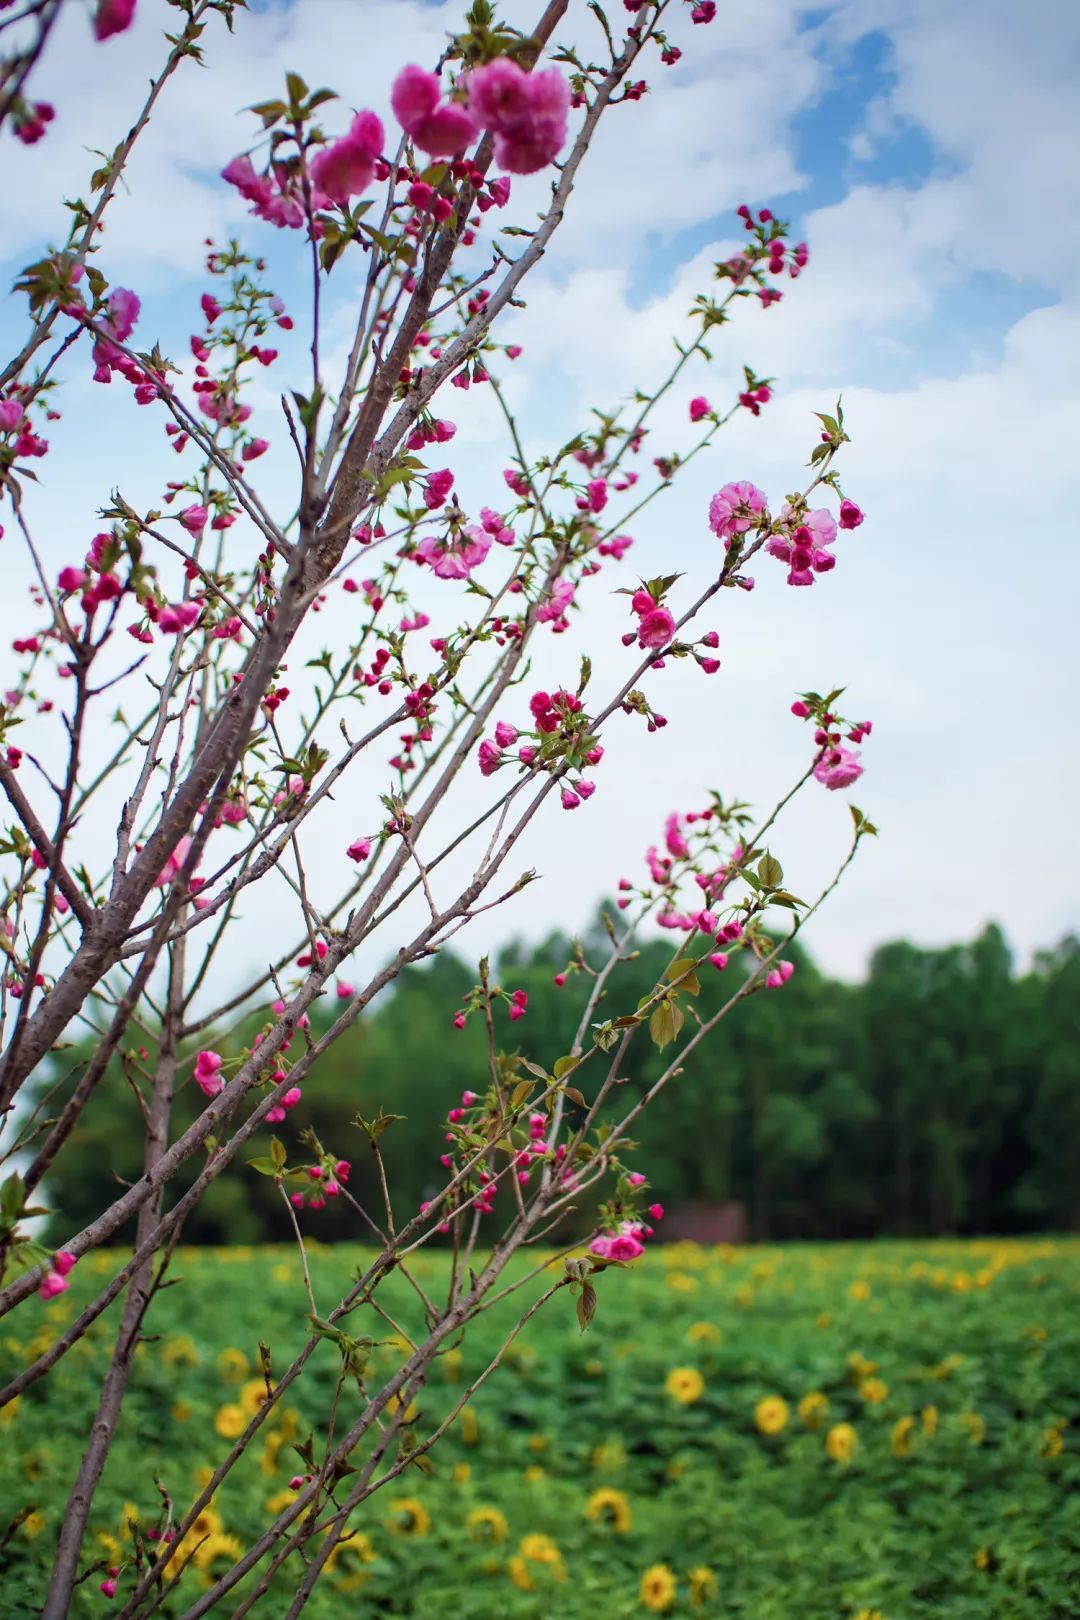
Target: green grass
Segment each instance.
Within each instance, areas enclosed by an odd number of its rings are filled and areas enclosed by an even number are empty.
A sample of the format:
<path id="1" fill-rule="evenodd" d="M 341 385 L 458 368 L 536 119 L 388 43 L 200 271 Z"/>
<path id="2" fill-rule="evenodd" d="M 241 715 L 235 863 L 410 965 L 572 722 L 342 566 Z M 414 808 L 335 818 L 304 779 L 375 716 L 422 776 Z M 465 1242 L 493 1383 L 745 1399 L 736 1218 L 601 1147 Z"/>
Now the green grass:
<path id="1" fill-rule="evenodd" d="M 569 1294 L 559 1294 L 531 1323 L 433 1456 L 431 1474 L 412 1468 L 356 1513 L 357 1544 L 318 1588 L 306 1613 L 323 1620 L 384 1614 L 475 1620 L 546 1616 L 601 1620 L 644 1614 L 642 1578 L 658 1565 L 644 1594 L 672 1616 L 738 1616 L 753 1620 L 845 1620 L 879 1611 L 884 1620 L 1073 1620 L 1080 1611 L 1080 1534 L 1076 1392 L 1080 1379 L 1080 1242 L 1046 1241 L 721 1250 L 673 1245 L 599 1279 L 596 1324 L 582 1336 Z M 181 1512 L 227 1444 L 220 1434 L 257 1390 L 257 1339 L 268 1339 L 279 1371 L 304 1340 L 306 1305 L 295 1252 L 233 1249 L 181 1252 L 146 1330 L 158 1336 L 140 1349 L 120 1433 L 95 1504 L 86 1566 L 101 1562 L 79 1589 L 72 1615 L 107 1614 L 113 1606 L 98 1590 L 106 1565 L 133 1554 L 130 1516 L 152 1525 L 160 1508 L 157 1479 Z M 32 1616 L 40 1602 L 58 1524 L 110 1350 L 111 1317 L 0 1417 L 0 1531 L 28 1510 L 0 1548 L 3 1616 Z M 300 1463 L 290 1444 L 325 1422 L 339 1363 L 334 1345 L 324 1344 L 217 1498 L 199 1560 L 223 1566 L 231 1536 L 244 1549 L 266 1528 Z M 437 1363 L 414 1422 L 423 1437 L 495 1349 L 541 1280 L 482 1318 L 461 1350 Z M 35 1300 L 0 1328 L 0 1360 L 16 1368 L 50 1341 L 116 1262 L 99 1255 L 75 1268 L 70 1293 L 49 1306 Z M 315 1248 L 311 1272 L 319 1309 L 329 1310 L 361 1256 L 357 1249 Z M 414 1295 L 396 1275 L 379 1297 L 407 1332 L 418 1326 Z M 192 1566 L 162 1612 L 179 1616 L 210 1581 L 208 1570 Z M 253 1612 L 277 1620 L 301 1574 L 300 1565 Z M 788 1407 L 779 1432 L 761 1433 L 754 1414 L 769 1396 Z M 416 1264 L 425 1289 L 445 1287 L 446 1260 L 431 1254 Z M 850 1424 L 858 1440 L 848 1462 L 829 1456 L 828 1434 Z M 386 1339 L 391 1331 L 368 1310 L 354 1318 L 354 1331 Z M 400 1346 L 375 1351 L 372 1378 L 401 1364 Z M 668 1393 L 668 1376 L 679 1368 L 700 1374 L 683 1380 L 690 1402 Z M 798 1405 L 811 1392 L 826 1397 L 828 1412 L 812 1412 Z M 344 1395 L 343 1422 L 359 1408 L 353 1387 Z"/>

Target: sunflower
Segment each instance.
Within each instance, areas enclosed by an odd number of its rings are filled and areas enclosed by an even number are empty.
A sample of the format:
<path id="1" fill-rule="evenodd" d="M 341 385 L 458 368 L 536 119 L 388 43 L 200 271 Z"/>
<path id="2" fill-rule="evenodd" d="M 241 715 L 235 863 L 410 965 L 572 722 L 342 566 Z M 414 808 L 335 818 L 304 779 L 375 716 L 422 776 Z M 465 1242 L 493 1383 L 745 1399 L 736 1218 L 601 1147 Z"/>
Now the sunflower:
<path id="1" fill-rule="evenodd" d="M 758 1402 L 755 1408 L 755 1423 L 760 1432 L 767 1435 L 775 1435 L 782 1431 L 788 1422 L 789 1408 L 783 1398 L 773 1395 L 764 1398 Z"/>
<path id="2" fill-rule="evenodd" d="M 533 1582 L 526 1559 L 516 1554 L 510 1556 L 507 1560 L 506 1566 L 507 1572 L 515 1586 L 524 1591 L 529 1591 L 533 1589 Z"/>
<path id="3" fill-rule="evenodd" d="M 830 1459 L 839 1464 L 846 1465 L 851 1461 L 858 1444 L 857 1434 L 853 1426 L 847 1423 L 839 1423 L 830 1428 L 826 1437 L 826 1450 Z"/>
<path id="4" fill-rule="evenodd" d="M 397 1533 L 408 1536 L 422 1536 L 428 1533 L 431 1523 L 430 1514 L 418 1498 L 399 1498 L 391 1502 L 390 1507 L 393 1516 L 390 1522 L 391 1526 Z"/>
<path id="5" fill-rule="evenodd" d="M 700 1372 L 696 1368 L 679 1367 L 671 1370 L 665 1381 L 665 1389 L 679 1404 L 690 1404 L 699 1399 L 705 1388 L 705 1382 Z"/>
<path id="6" fill-rule="evenodd" d="M 643 1574 L 640 1587 L 640 1600 L 643 1606 L 653 1612 L 663 1613 L 670 1609 L 674 1602 L 677 1590 L 676 1577 L 667 1564 L 658 1563 L 649 1567 Z"/>
<path id="7" fill-rule="evenodd" d="M 7 1427 L 14 1421 L 21 1401 L 21 1395 L 16 1395 L 0 1409 L 0 1425 Z M 10 1348 L 13 1341 L 5 1341 L 5 1348 Z"/>
<path id="8" fill-rule="evenodd" d="M 243 1384 L 239 1393 L 239 1404 L 248 1417 L 254 1416 L 266 1402 L 268 1398 L 265 1378 L 253 1378 L 248 1380 Z"/>
<path id="9" fill-rule="evenodd" d="M 894 1456 L 901 1457 L 909 1455 L 912 1449 L 912 1434 L 916 1426 L 916 1419 L 912 1416 L 904 1416 L 899 1419 L 893 1427 L 891 1438 L 891 1451 Z"/>
<path id="10" fill-rule="evenodd" d="M 959 1421 L 967 1431 L 970 1443 L 974 1446 L 981 1445 L 985 1437 L 986 1427 L 984 1420 L 979 1414 L 973 1411 L 964 1411 L 959 1416 Z"/>
<path id="11" fill-rule="evenodd" d="M 519 1548 L 521 1555 L 530 1561 L 553 1567 L 561 1565 L 562 1560 L 560 1551 L 554 1539 L 544 1533 L 534 1532 L 523 1537 Z"/>
<path id="12" fill-rule="evenodd" d="M 591 1494 L 585 1507 L 584 1516 L 589 1522 L 601 1522 L 609 1525 L 616 1533 L 623 1534 L 630 1530 L 632 1523 L 632 1513 L 625 1493 L 611 1487 L 602 1487 Z"/>
<path id="13" fill-rule="evenodd" d="M 377 1555 L 369 1537 L 361 1531 L 345 1532 L 333 1548 L 326 1561 L 323 1571 L 336 1590 L 345 1593 L 359 1590 L 368 1580 L 370 1573 L 365 1566 L 374 1561 Z"/>
<path id="14" fill-rule="evenodd" d="M 167 1339 L 162 1350 L 162 1358 L 167 1366 L 173 1367 L 196 1368 L 199 1363 L 199 1353 L 194 1338 L 185 1334 Z"/>
<path id="15" fill-rule="evenodd" d="M 236 1439 L 243 1433 L 247 1425 L 247 1420 L 243 1409 L 239 1404 L 229 1403 L 219 1408 L 214 1420 L 214 1426 L 218 1434 L 227 1439 Z"/>
<path id="16" fill-rule="evenodd" d="M 475 1541 L 500 1542 L 506 1539 L 508 1532 L 508 1523 L 504 1514 L 496 1508 L 489 1506 L 480 1506 L 470 1511 L 466 1517 L 466 1523 L 471 1539 Z"/>
<path id="17" fill-rule="evenodd" d="M 705 1343 L 710 1344 L 716 1344 L 720 1342 L 722 1336 L 721 1331 L 717 1325 L 707 1321 L 700 1321 L 692 1324 L 687 1331 L 686 1338 L 687 1342 L 691 1344 Z"/>
<path id="18" fill-rule="evenodd" d="M 936 1406 L 928 1405 L 922 1409 L 921 1414 L 923 1433 L 931 1437 L 936 1434 L 938 1423 L 938 1410 Z"/>
<path id="19" fill-rule="evenodd" d="M 859 1394 L 862 1400 L 869 1404 L 882 1404 L 888 1396 L 888 1387 L 882 1379 L 874 1377 L 865 1377 L 859 1384 Z"/>
<path id="20" fill-rule="evenodd" d="M 799 1402 L 797 1408 L 798 1417 L 807 1429 L 815 1430 L 820 1427 L 829 1410 L 829 1400 L 822 1392 L 812 1391 L 803 1397 Z"/>
<path id="21" fill-rule="evenodd" d="M 32 1540 L 36 1539 L 45 1528 L 45 1520 L 43 1515 L 36 1511 L 30 1511 L 23 1520 L 21 1527 L 23 1535 Z"/>
<path id="22" fill-rule="evenodd" d="M 198 1569 L 206 1575 L 212 1575 L 216 1568 L 218 1573 L 223 1573 L 225 1568 L 231 1567 L 243 1554 L 243 1545 L 234 1534 L 220 1532 L 208 1536 L 195 1550 L 192 1561 Z"/>
<path id="23" fill-rule="evenodd" d="M 218 1355 L 216 1363 L 219 1372 L 227 1381 L 235 1382 L 247 1376 L 249 1369 L 248 1357 L 238 1347 L 225 1347 Z"/>
<path id="24" fill-rule="evenodd" d="M 862 1279 L 858 1279 L 849 1286 L 849 1297 L 854 1301 L 864 1301 L 871 1297 L 871 1287 L 869 1283 Z"/>
<path id="25" fill-rule="evenodd" d="M 717 1593 L 717 1580 L 714 1572 L 708 1566 L 697 1566 L 689 1572 L 690 1598 L 692 1607 L 700 1608 L 713 1599 Z"/>

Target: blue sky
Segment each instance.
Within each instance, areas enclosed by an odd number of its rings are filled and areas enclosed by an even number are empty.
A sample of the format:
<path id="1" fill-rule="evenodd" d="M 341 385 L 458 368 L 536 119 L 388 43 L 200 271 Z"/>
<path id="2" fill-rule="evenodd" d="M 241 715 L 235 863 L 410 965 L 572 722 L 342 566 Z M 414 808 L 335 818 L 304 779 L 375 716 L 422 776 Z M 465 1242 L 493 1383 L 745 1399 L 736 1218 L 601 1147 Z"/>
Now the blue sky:
<path id="1" fill-rule="evenodd" d="M 639 525 L 627 571 L 647 574 L 670 555 L 696 580 L 716 563 L 704 516 L 712 489 L 743 476 L 780 495 L 799 483 L 818 410 L 843 393 L 853 439 L 842 476 L 869 519 L 841 548 L 838 568 L 811 592 L 787 590 L 778 567 L 718 622 L 724 671 L 709 684 L 672 670 L 670 711 L 683 717 L 658 738 L 614 737 L 597 795 L 570 826 L 557 817 L 522 855 L 550 877 L 491 929 L 536 935 L 567 916 L 566 888 L 587 902 L 637 859 L 671 809 L 697 803 L 705 785 L 767 801 L 799 769 L 801 738 L 786 712 L 793 690 L 846 679 L 854 708 L 877 722 L 858 796 L 884 834 L 815 928 L 812 946 L 827 967 L 858 974 L 875 943 L 904 933 L 931 944 L 970 934 L 998 918 L 1023 955 L 1080 923 L 1075 851 L 1077 526 L 1073 471 L 1080 434 L 1080 9 L 1070 0 L 954 0 L 846 0 L 810 7 L 793 0 L 741 0 L 708 29 L 671 26 L 686 55 L 674 71 L 648 66 L 651 96 L 611 117 L 566 222 L 507 329 L 526 349 L 507 385 L 530 445 L 570 435 L 594 404 L 611 404 L 660 374 L 712 261 L 737 243 L 737 203 L 768 204 L 811 243 L 811 266 L 777 310 L 747 312 L 687 388 L 726 398 L 744 360 L 778 380 L 776 400 L 758 422 L 741 416 L 701 469 Z M 300 309 L 305 292 L 295 241 L 254 223 L 215 175 L 253 136 L 243 106 L 277 91 L 284 65 L 386 114 L 386 84 L 403 60 L 432 60 L 457 9 L 407 0 L 295 0 L 240 18 L 235 39 L 207 34 L 208 72 L 178 80 L 114 210 L 102 265 L 144 298 L 141 338 L 182 348 L 202 289 L 199 238 L 231 230 L 270 256 L 283 291 Z M 138 27 L 101 50 L 88 81 L 85 18 L 70 7 L 37 88 L 62 110 L 45 143 L 11 157 L 25 183 L 5 203 L 0 250 L 5 280 L 62 229 L 55 198 L 82 187 L 88 147 L 110 145 L 126 127 L 169 15 L 161 0 L 141 0 Z M 111 481 L 101 475 L 119 435 L 139 451 L 124 478 L 150 502 L 170 472 L 157 423 L 77 372 L 34 516 L 48 553 L 67 560 L 68 535 L 92 533 Z M 461 487 L 468 499 L 490 504 L 505 451 L 496 414 L 474 394 L 453 397 Z M 797 814 L 782 854 L 804 893 L 827 871 L 847 836 L 844 806 L 822 792 Z M 604 594 L 592 602 L 601 676 L 622 671 L 622 602 Z M 573 634 L 545 647 L 538 671 L 558 681 L 579 650 Z M 516 187 L 513 209 L 524 221 L 544 198 L 542 180 Z M 657 443 L 680 434 L 686 399 L 659 415 Z M 288 465 L 267 457 L 267 487 L 288 502 Z M 585 41 L 591 23 L 577 0 L 560 36 Z M 25 579 L 13 559 L 5 591 L 17 612 Z M 274 395 L 285 375 L 265 390 L 268 436 L 279 438 Z M 347 269 L 339 279 L 340 339 L 353 290 Z M 5 335 L 20 331 L 18 305 L 9 300 L 1 316 Z M 523 25 L 535 7 L 513 0 L 505 14 Z M 282 364 L 304 375 L 300 336 Z"/>

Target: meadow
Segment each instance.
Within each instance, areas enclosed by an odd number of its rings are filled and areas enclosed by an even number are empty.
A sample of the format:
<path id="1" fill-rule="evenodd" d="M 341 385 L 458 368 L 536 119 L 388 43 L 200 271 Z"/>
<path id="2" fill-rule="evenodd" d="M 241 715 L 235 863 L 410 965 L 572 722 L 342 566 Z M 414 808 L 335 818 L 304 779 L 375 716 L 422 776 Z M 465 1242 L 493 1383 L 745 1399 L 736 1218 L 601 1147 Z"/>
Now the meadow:
<path id="1" fill-rule="evenodd" d="M 612 1620 L 650 1613 L 786 1620 L 1073 1620 L 1080 1611 L 1080 1413 L 1080 1243 L 1076 1239 L 724 1248 L 669 1244 L 599 1278 L 596 1322 L 582 1334 L 569 1293 L 558 1294 L 529 1324 L 422 1469 L 412 1467 L 366 1504 L 306 1611 L 316 1620 L 387 1614 L 475 1620 Z M 130 1560 L 161 1509 L 160 1486 L 181 1511 L 262 1398 L 258 1336 L 268 1337 L 276 1369 L 303 1343 L 307 1308 L 296 1250 L 263 1247 L 179 1250 L 138 1354 L 132 1394 L 95 1506 L 90 1543 L 99 1562 L 78 1588 L 72 1615 L 106 1615 L 114 1606 L 98 1589 L 106 1568 Z M 105 1323 L 0 1416 L 0 1586 L 4 1619 L 32 1615 L 40 1601 L 55 1535 L 110 1348 Z M 303 1467 L 293 1447 L 326 1417 L 339 1365 L 334 1345 L 324 1343 L 203 1516 L 190 1565 L 161 1613 L 180 1615 L 291 1498 L 288 1480 Z M 413 1416 L 418 1436 L 432 1428 L 551 1275 L 543 1275 L 479 1320 L 465 1343 L 443 1354 Z M 0 1360 L 16 1368 L 50 1341 L 116 1262 L 103 1253 L 77 1267 L 69 1294 L 24 1312 L 22 1340 L 0 1330 Z M 328 1310 L 363 1254 L 350 1246 L 313 1246 L 309 1259 L 317 1304 Z M 371 1375 L 399 1366 L 404 1343 L 368 1310 L 353 1327 L 383 1341 L 372 1357 Z M 400 1277 L 385 1284 L 386 1308 L 408 1333 L 415 1299 Z M 420 1255 L 415 1270 L 430 1293 L 446 1283 L 446 1256 Z M 256 1616 L 280 1616 L 301 1570 L 257 1603 Z"/>

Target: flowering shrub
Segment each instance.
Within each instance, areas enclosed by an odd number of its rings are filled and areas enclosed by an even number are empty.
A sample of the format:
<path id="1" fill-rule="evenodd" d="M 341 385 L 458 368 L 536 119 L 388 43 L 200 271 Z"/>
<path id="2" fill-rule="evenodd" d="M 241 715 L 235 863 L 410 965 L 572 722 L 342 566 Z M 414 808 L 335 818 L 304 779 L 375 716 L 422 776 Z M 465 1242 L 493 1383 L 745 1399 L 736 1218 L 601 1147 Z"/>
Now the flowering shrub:
<path id="1" fill-rule="evenodd" d="M 633 118 L 645 63 L 669 65 L 716 8 L 647 0 L 618 28 L 599 14 L 588 56 L 554 42 L 568 0 L 553 0 L 528 36 L 477 0 L 436 70 L 405 62 L 387 88 L 393 125 L 287 73 L 284 92 L 253 107 L 248 150 L 223 156 L 221 175 L 250 208 L 250 241 L 207 244 L 205 286 L 182 361 L 150 342 L 142 300 L 110 260 L 101 228 L 131 152 L 168 82 L 209 49 L 211 24 L 240 25 L 239 0 L 173 0 L 180 24 L 145 104 L 72 216 L 68 238 L 19 278 L 33 320 L 0 380 L 0 478 L 11 523 L 37 574 L 0 717 L 0 781 L 15 817 L 5 842 L 2 1110 L 1 1313 L 65 1292 L 73 1266 L 135 1225 L 131 1254 L 72 1321 L 3 1384 L 0 1404 L 36 1387 L 123 1294 L 114 1350 L 69 1500 L 42 1614 L 65 1615 L 80 1575 L 90 1511 L 120 1416 L 135 1351 L 188 1211 L 224 1175 L 269 1177 L 289 1214 L 304 1263 L 305 1347 L 242 1426 L 191 1505 L 168 1502 L 155 1537 L 97 1583 L 125 1617 L 151 1613 L 186 1569 L 178 1551 L 309 1356 L 337 1357 L 337 1391 L 290 1496 L 260 1539 L 222 1568 L 190 1616 L 242 1596 L 246 1611 L 290 1558 L 298 1615 L 369 1497 L 424 1461 L 446 1424 L 424 1431 L 418 1398 L 435 1365 L 495 1296 L 506 1262 L 592 1200 L 597 1228 L 510 1334 L 557 1292 L 572 1292 L 583 1330 L 593 1321 L 599 1273 L 638 1258 L 664 1215 L 633 1162 L 632 1124 L 715 1025 L 749 995 L 781 991 L 795 969 L 784 948 L 832 890 L 872 824 L 855 808 L 850 853 L 823 893 L 805 900 L 787 888 L 772 829 L 798 791 L 850 786 L 871 723 L 843 718 L 840 691 L 801 693 L 793 710 L 807 725 L 791 790 L 762 817 L 714 792 L 671 816 L 638 877 L 623 877 L 606 960 L 567 963 L 591 988 L 572 1047 L 548 1070 L 521 1051 L 528 994 L 493 982 L 486 962 L 446 1028 L 478 1020 L 486 1033 L 487 1069 L 430 1130 L 442 1186 L 417 1209 L 400 1209 L 384 1176 L 380 1208 L 350 1194 L 350 1154 L 380 1152 L 393 1113 L 346 1122 L 328 1143 L 303 1126 L 303 1088 L 322 1054 L 399 974 L 535 879 L 503 875 L 525 831 L 604 796 L 604 754 L 664 728 L 664 672 L 680 662 L 704 678 L 719 673 L 719 631 L 699 618 L 753 591 L 755 555 L 781 559 L 794 586 L 830 572 L 862 514 L 838 481 L 844 414 L 823 414 L 802 487 L 778 502 L 745 480 L 723 484 L 702 519 L 719 541 L 705 579 L 633 576 L 629 527 L 740 409 L 760 416 L 775 387 L 748 368 L 726 408 L 689 398 L 690 445 L 642 455 L 657 407 L 742 304 L 767 310 L 809 263 L 769 209 L 742 208 L 743 246 L 718 264 L 668 372 L 545 455 L 529 455 L 498 378 L 521 348 L 501 341 L 498 323 L 555 237 L 601 118 Z M 31 480 L 52 472 L 48 429 L 69 376 L 121 391 L 130 409 L 152 411 L 175 458 L 152 506 L 125 495 L 124 469 L 94 532 L 51 561 L 36 534 Z M 43 1183 L 63 1220 L 65 1150 L 117 1060 L 145 1121 L 144 1174 L 51 1254 L 27 1226 Z M 424 1292 L 407 1359 L 385 1380 L 368 1365 L 375 1336 L 355 1327 L 385 1317 L 379 1291 L 391 1271 L 409 1278 L 416 1250 L 443 1237 L 456 1256 L 444 1301 Z M 529 689 L 529 653 L 588 612 L 602 571 L 630 608 L 606 686 L 588 655 L 566 668 L 556 690 Z M 471 513 L 457 491 L 448 389 L 487 388 L 507 421 L 508 463 Z M 345 1201 L 381 1247 L 328 1307 L 305 1268 L 310 1224 L 330 1199 Z M 275 960 L 236 996 L 214 985 L 248 892 L 273 886 Z M 636 1007 L 608 1004 L 610 972 L 650 924 L 675 936 L 669 967 Z M 2 110 L 24 140 L 42 136 L 47 114 L 22 98 L 58 7 L 38 5 L 34 57 L 9 71 Z M 335 798 L 354 814 L 332 896 L 311 881 L 305 858 Z M 268 226 L 311 275 L 310 307 L 294 314 L 265 282 Z M 666 1064 L 643 1096 L 625 1099 L 619 1065 L 633 1040 L 652 1040 Z M 540 175 L 549 189 L 539 225 L 511 223 L 517 177 Z M 68 1030 L 93 1029 L 94 1054 L 66 1079 L 54 1067 Z M 262 458 L 281 449 L 294 475 L 285 508 L 258 480 Z M 719 1012 L 696 1016 L 701 973 L 720 972 L 740 964 Z M 337 370 L 327 359 L 328 308 L 340 296 L 353 336 Z M 102 0 L 93 17 L 100 42 L 129 26 L 135 4 Z M 262 405 L 258 379 L 277 365 L 292 368 L 280 415 Z M 318 615 L 337 594 L 348 612 L 346 636 L 320 642 Z M 192 1124 L 173 1129 L 173 1101 L 183 1087 L 199 1106 Z M 266 1122 L 286 1127 L 262 1155 L 247 1146 Z M 337 1014 L 316 1030 L 311 1009 L 333 993 Z M 480 805 L 450 825 L 458 787 Z M 464 845 L 472 875 L 449 860 Z"/>

